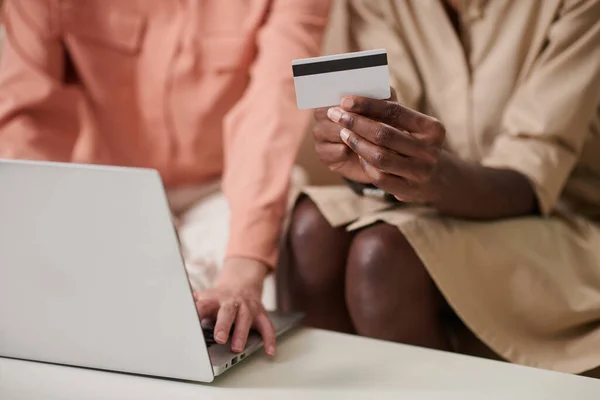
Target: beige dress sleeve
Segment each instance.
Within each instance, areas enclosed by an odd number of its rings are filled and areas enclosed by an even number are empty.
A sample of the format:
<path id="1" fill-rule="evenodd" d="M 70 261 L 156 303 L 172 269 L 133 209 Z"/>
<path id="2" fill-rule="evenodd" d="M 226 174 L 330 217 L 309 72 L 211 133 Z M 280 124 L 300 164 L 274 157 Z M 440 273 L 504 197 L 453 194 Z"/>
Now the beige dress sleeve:
<path id="1" fill-rule="evenodd" d="M 600 2 L 592 0 L 566 2 L 557 21 L 550 28 L 547 43 L 515 92 L 505 112 L 501 125 L 502 132 L 497 138 L 488 157 L 483 160 L 484 165 L 515 170 L 527 176 L 535 187 L 541 210 L 544 214 L 550 213 L 557 203 L 565 184 L 577 162 L 600 104 Z"/>

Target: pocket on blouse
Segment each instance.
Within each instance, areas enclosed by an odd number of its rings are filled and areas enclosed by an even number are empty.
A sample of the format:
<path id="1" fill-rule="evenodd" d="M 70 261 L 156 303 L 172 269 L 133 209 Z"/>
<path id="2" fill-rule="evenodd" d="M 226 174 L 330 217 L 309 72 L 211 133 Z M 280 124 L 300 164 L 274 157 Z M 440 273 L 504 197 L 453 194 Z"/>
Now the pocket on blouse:
<path id="1" fill-rule="evenodd" d="M 142 46 L 146 22 L 146 17 L 142 13 L 120 5 L 128 2 L 121 0 L 117 3 L 109 0 L 101 1 L 62 0 L 59 7 L 60 23 L 65 34 L 70 35 L 92 45 L 107 47 L 123 53 L 132 54 L 138 54 Z"/>

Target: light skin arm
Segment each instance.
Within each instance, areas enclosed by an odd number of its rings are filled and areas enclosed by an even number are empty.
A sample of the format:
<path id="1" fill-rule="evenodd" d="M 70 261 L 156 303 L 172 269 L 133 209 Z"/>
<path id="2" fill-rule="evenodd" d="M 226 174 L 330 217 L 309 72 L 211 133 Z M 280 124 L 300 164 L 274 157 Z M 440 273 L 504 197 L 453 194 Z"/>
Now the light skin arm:
<path id="1" fill-rule="evenodd" d="M 243 351 L 251 326 L 259 331 L 265 343 L 265 352 L 272 357 L 276 350 L 274 329 L 261 302 L 263 281 L 276 265 L 279 234 L 284 216 L 291 171 L 311 115 L 296 108 L 291 65 L 292 59 L 318 56 L 329 9 L 329 0 L 278 0 L 271 2 L 266 20 L 256 36 L 257 56 L 249 70 L 250 82 L 243 96 L 224 119 L 224 134 L 225 168 L 223 179 L 223 188 L 230 207 L 230 235 L 224 266 L 214 288 L 196 294 L 197 307 L 201 317 L 216 318 L 215 338 L 218 343 L 225 343 L 231 335 L 232 351 Z"/>

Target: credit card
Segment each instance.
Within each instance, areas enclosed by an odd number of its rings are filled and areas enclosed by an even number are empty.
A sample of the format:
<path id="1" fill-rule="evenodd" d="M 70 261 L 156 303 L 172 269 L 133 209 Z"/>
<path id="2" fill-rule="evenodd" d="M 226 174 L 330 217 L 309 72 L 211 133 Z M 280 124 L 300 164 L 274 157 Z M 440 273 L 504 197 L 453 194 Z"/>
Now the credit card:
<path id="1" fill-rule="evenodd" d="M 377 99 L 387 99 L 391 96 L 387 54 L 386 49 L 378 49 L 365 51 L 294 60 L 292 65 L 298 108 L 303 109 L 326 107 L 338 105 L 343 97 L 349 95 L 357 95 Z"/>

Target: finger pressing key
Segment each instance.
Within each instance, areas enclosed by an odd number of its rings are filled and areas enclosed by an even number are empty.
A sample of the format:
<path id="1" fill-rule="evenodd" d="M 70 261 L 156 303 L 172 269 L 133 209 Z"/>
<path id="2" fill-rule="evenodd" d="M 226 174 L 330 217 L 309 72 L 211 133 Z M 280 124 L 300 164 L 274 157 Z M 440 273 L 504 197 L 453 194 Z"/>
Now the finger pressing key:
<path id="1" fill-rule="evenodd" d="M 251 328 L 252 322 L 252 314 L 249 308 L 244 304 L 242 304 L 239 309 L 236 319 L 232 340 L 232 350 L 238 353 L 243 351 L 246 345 L 247 340 L 249 332 Z"/>
<path id="2" fill-rule="evenodd" d="M 220 344 L 225 344 L 228 340 L 232 325 L 235 320 L 238 310 L 234 303 L 224 303 L 221 307 L 218 312 L 215 327 L 215 340 Z"/>

